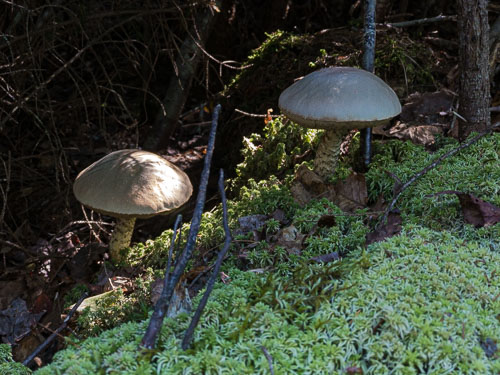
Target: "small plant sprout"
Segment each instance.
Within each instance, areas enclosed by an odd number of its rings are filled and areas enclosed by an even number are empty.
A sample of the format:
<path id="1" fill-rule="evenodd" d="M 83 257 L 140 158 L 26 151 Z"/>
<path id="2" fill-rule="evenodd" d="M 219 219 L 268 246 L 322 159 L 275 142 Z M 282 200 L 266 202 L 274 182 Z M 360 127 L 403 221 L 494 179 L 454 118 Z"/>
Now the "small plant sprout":
<path id="1" fill-rule="evenodd" d="M 279 98 L 279 106 L 283 114 L 291 120 L 304 127 L 315 129 L 324 129 L 325 132 L 319 144 L 314 163 L 314 171 L 325 180 L 334 174 L 340 151 L 340 146 L 344 136 L 352 129 L 363 129 L 381 125 L 386 123 L 401 112 L 401 105 L 394 91 L 383 81 L 373 74 L 364 70 L 348 67 L 331 67 L 322 69 L 307 75 L 283 91 Z"/>
<path id="2" fill-rule="evenodd" d="M 74 195 L 81 203 L 97 212 L 117 218 L 117 223 L 109 245 L 111 258 L 116 261 L 120 261 L 120 251 L 129 246 L 135 223 L 136 218 L 147 218 L 160 214 L 169 213 L 184 204 L 192 194 L 192 186 L 188 177 L 183 171 L 160 156 L 146 151 L 129 149 L 112 152 L 83 170 L 77 177 L 73 186 Z"/>

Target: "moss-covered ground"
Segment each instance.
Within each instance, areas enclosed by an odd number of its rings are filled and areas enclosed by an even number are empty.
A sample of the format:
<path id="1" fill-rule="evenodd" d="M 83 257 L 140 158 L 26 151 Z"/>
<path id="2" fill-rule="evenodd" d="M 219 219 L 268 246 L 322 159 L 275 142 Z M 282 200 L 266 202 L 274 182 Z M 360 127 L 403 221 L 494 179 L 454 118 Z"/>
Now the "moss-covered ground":
<path id="1" fill-rule="evenodd" d="M 300 252 L 293 252 L 262 239 L 249 248 L 245 247 L 249 237 L 238 236 L 222 269 L 232 281 L 217 284 L 194 336 L 193 346 L 185 352 L 179 347 L 190 318 L 187 313 L 166 320 L 155 351 L 142 352 L 138 346 L 147 325 L 147 320 L 126 323 L 84 340 L 73 339 L 66 349 L 58 353 L 51 364 L 37 371 L 37 375 L 68 374 L 269 374 L 270 368 L 264 351 L 271 356 L 274 374 L 498 374 L 500 370 L 500 278 L 500 223 L 480 229 L 465 224 L 456 195 L 426 196 L 443 190 L 456 190 L 470 193 L 500 207 L 500 133 L 490 135 L 445 161 L 404 192 L 398 205 L 404 222 L 401 234 L 365 247 L 365 236 L 370 229 L 363 209 L 355 215 L 346 215 L 327 199 L 313 200 L 301 208 L 294 202 L 289 189 L 294 167 L 288 156 L 305 151 L 283 143 L 279 136 L 291 132 L 308 148 L 315 144 L 317 135 L 304 133 L 278 118 L 267 126 L 268 137 L 252 137 L 244 151 L 245 160 L 238 170 L 237 185 L 238 197 L 228 202 L 231 229 L 238 229 L 238 218 L 255 214 L 269 215 L 281 208 L 289 222 L 307 237 Z M 373 202 L 381 195 L 391 199 L 394 182 L 388 171 L 405 181 L 435 158 L 458 145 L 455 141 L 443 137 L 436 152 L 430 153 L 420 146 L 398 140 L 375 143 L 376 154 L 366 178 L 370 198 Z M 165 231 L 157 240 L 131 248 L 130 262 L 143 262 L 146 266 L 160 268 L 170 243 L 172 231 Z M 199 252 L 222 244 L 224 235 L 221 223 L 221 211 L 219 207 L 204 214 L 198 241 Z M 334 251 L 344 255 L 341 260 L 325 264 L 312 263 L 309 258 Z M 340 176 L 347 175 L 355 147 L 345 156 L 338 171 Z M 333 226 L 313 228 L 324 214 L 335 215 Z M 269 217 L 269 230 L 276 231 L 285 226 Z M 259 166 L 261 182 L 248 179 L 256 171 L 252 163 Z M 276 153 L 258 153 L 270 146 Z"/>
<path id="2" fill-rule="evenodd" d="M 117 295 L 103 302 L 98 309 L 82 315 L 75 329 L 79 336 L 66 339 L 67 348 L 57 353 L 52 363 L 38 370 L 37 374 L 270 374 L 270 360 L 275 374 L 500 374 L 500 281 L 500 224 L 477 229 L 465 223 L 456 195 L 427 196 L 445 190 L 455 190 L 470 193 L 500 207 L 500 134 L 490 135 L 444 162 L 426 174 L 402 195 L 398 204 L 403 222 L 402 234 L 365 247 L 365 236 L 374 226 L 368 220 L 369 208 L 348 215 L 327 199 L 314 199 L 302 208 L 295 202 L 289 189 L 298 164 L 310 162 L 321 133 L 299 128 L 280 117 L 268 123 L 260 134 L 247 135 L 242 128 L 261 130 L 259 126 L 249 126 L 250 118 L 222 122 L 239 134 L 245 133 L 242 152 L 243 161 L 228 175 L 236 175 L 227 185 L 232 197 L 228 204 L 230 227 L 234 231 L 239 228 L 238 218 L 250 215 L 266 215 L 266 235 L 256 239 L 252 233 L 236 235 L 223 269 L 231 281 L 217 284 L 195 333 L 193 345 L 187 352 L 180 349 L 180 342 L 191 318 L 187 313 L 166 320 L 155 351 L 140 351 L 138 346 L 147 325 L 149 295 L 147 288 L 153 278 L 163 272 L 172 233 L 169 229 L 155 239 L 133 246 L 127 255 L 129 264 L 147 268 L 144 287 L 131 296 Z M 273 34 L 249 59 L 250 68 L 242 72 L 229 87 L 227 96 L 242 110 L 263 112 L 274 105 L 279 92 L 296 77 L 327 65 L 359 65 L 359 48 L 347 41 L 355 39 L 349 30 L 331 30 L 325 33 L 300 36 L 279 32 Z M 393 197 L 394 175 L 404 182 L 437 157 L 458 145 L 453 139 L 439 138 L 434 154 L 412 143 L 395 140 L 375 142 L 373 163 L 365 175 L 371 204 L 383 196 L 387 201 Z M 402 96 L 417 89 L 429 89 L 437 75 L 419 66 L 430 66 L 424 47 L 388 32 L 378 39 L 379 50 L 376 62 L 378 73 Z M 203 214 L 195 257 L 189 266 L 194 269 L 206 261 L 211 262 L 224 239 L 221 206 Z M 340 180 L 352 173 L 359 137 L 355 135 L 348 152 L 342 158 L 334 179 Z M 280 230 L 293 226 L 302 240 L 298 252 L 275 240 Z M 8 348 L 1 346 L 0 373 L 25 374 L 28 370 L 12 361 Z M 312 257 L 333 252 L 341 254 L 341 260 L 325 264 L 310 261 Z M 336 218 L 330 226 L 318 227 L 318 219 L 326 215 Z M 221 131 L 223 143 L 234 138 L 234 133 Z M 407 83 L 395 73 L 403 66 L 408 78 Z M 272 217 L 277 210 L 285 214 L 282 221 Z M 184 224 L 182 239 L 186 238 L 189 224 Z M 415 56 L 419 63 L 414 65 L 406 56 Z M 244 106 L 251 101 L 260 103 L 260 107 Z"/>

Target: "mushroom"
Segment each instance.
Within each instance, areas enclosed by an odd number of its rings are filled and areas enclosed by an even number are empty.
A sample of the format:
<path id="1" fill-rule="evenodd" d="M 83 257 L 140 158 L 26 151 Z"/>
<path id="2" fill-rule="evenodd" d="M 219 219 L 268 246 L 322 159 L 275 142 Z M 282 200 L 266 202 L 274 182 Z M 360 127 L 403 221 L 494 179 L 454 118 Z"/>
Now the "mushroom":
<path id="1" fill-rule="evenodd" d="M 192 194 L 192 186 L 188 176 L 180 169 L 160 156 L 153 153 L 140 150 L 128 149 L 113 152 L 92 164 L 78 174 L 73 186 L 73 191 L 77 200 L 87 207 L 97 212 L 117 218 L 117 222 L 109 244 L 111 259 L 120 260 L 120 250 L 129 246 L 135 223 L 136 218 L 146 218 L 170 212 L 184 204 Z"/>
<path id="2" fill-rule="evenodd" d="M 279 98 L 279 106 L 283 114 L 291 120 L 304 127 L 325 130 L 317 150 L 314 162 L 314 171 L 324 179 L 332 175 L 335 171 L 340 151 L 340 146 L 344 136 L 352 129 L 360 129 L 377 126 L 386 123 L 401 112 L 401 106 L 397 96 L 394 92 L 385 82 L 375 75 L 367 71 L 350 67 L 332 67 L 319 70 L 307 75 L 301 80 L 296 82 L 282 92 Z"/>

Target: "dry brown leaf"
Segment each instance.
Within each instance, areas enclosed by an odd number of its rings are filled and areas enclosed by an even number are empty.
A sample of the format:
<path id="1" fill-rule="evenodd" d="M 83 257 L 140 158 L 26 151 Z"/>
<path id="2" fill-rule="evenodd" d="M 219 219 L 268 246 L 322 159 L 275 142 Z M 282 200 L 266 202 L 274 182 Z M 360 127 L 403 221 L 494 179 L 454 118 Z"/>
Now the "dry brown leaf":
<path id="1" fill-rule="evenodd" d="M 427 197 L 449 194 L 456 194 L 459 199 L 465 222 L 473 225 L 476 227 L 490 226 L 500 222 L 500 208 L 490 203 L 478 198 L 472 194 L 449 190 L 447 191 L 443 191 L 433 194 L 427 195 Z"/>
<path id="2" fill-rule="evenodd" d="M 387 222 L 383 225 L 377 228 L 371 232 L 367 234 L 366 239 L 366 246 L 372 243 L 382 241 L 387 238 L 391 237 L 400 233 L 401 229 L 402 221 L 400 213 L 397 211 L 393 211 L 389 213 L 387 218 Z"/>
<path id="3" fill-rule="evenodd" d="M 304 206 L 306 204 L 312 199 L 327 195 L 332 186 L 324 182 L 323 179 L 305 165 L 301 165 L 298 169 L 291 187 L 291 192 L 294 199 L 300 206 Z"/>
<path id="4" fill-rule="evenodd" d="M 340 181 L 336 183 L 334 188 L 335 194 L 328 198 L 332 201 L 345 212 L 353 212 L 356 210 L 366 208 L 368 199 L 368 196 L 365 178 L 363 174 L 353 172 L 345 181 Z"/>

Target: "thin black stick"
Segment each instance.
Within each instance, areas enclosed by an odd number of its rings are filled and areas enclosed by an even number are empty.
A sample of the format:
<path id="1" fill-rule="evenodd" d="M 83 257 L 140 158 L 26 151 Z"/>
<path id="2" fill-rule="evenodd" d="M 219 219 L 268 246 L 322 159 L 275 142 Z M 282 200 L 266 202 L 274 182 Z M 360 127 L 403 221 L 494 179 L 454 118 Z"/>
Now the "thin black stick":
<path id="1" fill-rule="evenodd" d="M 363 64 L 363 69 L 373 73 L 374 71 L 374 60 L 376 39 L 375 16 L 376 0 L 365 0 L 364 5 L 364 48 L 362 64 Z M 361 131 L 361 133 L 364 166 L 368 168 L 371 161 L 371 143 L 372 133 L 370 128 L 366 128 Z"/>
<path id="2" fill-rule="evenodd" d="M 156 304 L 147 329 L 140 344 L 144 347 L 149 348 L 154 347 L 156 340 L 161 328 L 163 321 L 168 309 L 167 290 L 170 278 L 170 272 L 172 255 L 176 240 L 176 235 L 182 219 L 182 215 L 180 213 L 176 218 L 173 230 L 173 233 L 169 250 L 162 292 Z"/>
<path id="3" fill-rule="evenodd" d="M 85 298 L 87 298 L 88 294 L 86 291 L 80 298 L 70 311 L 59 328 L 56 330 L 40 345 L 24 360 L 22 364 L 27 367 L 31 361 L 50 343 L 59 335 L 59 333 L 67 327 L 69 321 L 72 317 Z"/>
<path id="4" fill-rule="evenodd" d="M 221 265 L 229 248 L 232 239 L 228 223 L 227 212 L 227 203 L 224 188 L 224 173 L 221 168 L 218 183 L 219 191 L 221 196 L 223 212 L 223 223 L 225 234 L 225 241 L 222 249 L 219 253 L 212 273 L 207 283 L 206 290 L 199 304 L 187 330 L 186 331 L 181 346 L 183 350 L 186 350 L 190 345 L 194 331 L 201 317 L 204 308 L 213 289 L 216 280 L 220 270 Z"/>
<path id="5" fill-rule="evenodd" d="M 268 351 L 264 346 L 260 346 L 260 348 L 264 354 L 264 355 L 266 358 L 267 359 L 271 375 L 274 375 L 273 363 L 273 359 L 269 352 Z"/>
<path id="6" fill-rule="evenodd" d="M 174 291 L 175 287 L 184 271 L 185 268 L 195 246 L 205 202 L 207 185 L 210 173 L 210 166 L 214 148 L 216 132 L 219 114 L 221 107 L 219 103 L 214 109 L 212 117 L 212 122 L 203 169 L 201 176 L 198 194 L 187 240 L 186 245 L 175 266 L 166 289 L 166 296 L 165 300 L 170 304 Z M 150 324 L 140 345 L 148 350 L 154 348 L 157 336 L 161 327 L 156 327 L 158 331 L 153 331 L 154 327 L 150 328 Z"/>
<path id="7" fill-rule="evenodd" d="M 430 18 L 426 18 L 413 20 L 400 22 L 380 24 L 389 27 L 405 27 L 418 25 L 436 22 L 447 21 L 456 21 L 458 16 L 454 15 L 438 15 L 438 16 Z"/>
<path id="8" fill-rule="evenodd" d="M 163 295 L 163 290 L 167 290 L 166 289 L 169 283 L 171 266 L 173 251 L 175 245 L 176 239 L 176 234 L 179 228 L 181 228 L 182 219 L 182 215 L 178 214 L 175 221 L 173 230 L 174 232 L 172 238 L 172 242 L 169 251 L 167 261 L 167 265 L 165 275 L 163 288 L 162 293 Z M 179 233 L 179 241 L 180 243 L 180 238 L 181 236 Z"/>
<path id="9" fill-rule="evenodd" d="M 390 212 L 394 209 L 396 203 L 403 192 L 411 185 L 417 180 L 439 164 L 444 160 L 450 157 L 465 148 L 470 146 L 486 135 L 490 134 L 495 128 L 500 127 L 500 121 L 491 126 L 491 128 L 486 131 L 480 133 L 468 141 L 453 149 L 434 160 L 433 162 L 414 175 L 403 185 L 399 188 L 395 196 L 389 205 L 384 212 L 384 214 L 379 222 L 376 227 L 379 228 L 384 225 Z"/>

